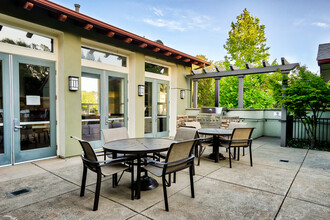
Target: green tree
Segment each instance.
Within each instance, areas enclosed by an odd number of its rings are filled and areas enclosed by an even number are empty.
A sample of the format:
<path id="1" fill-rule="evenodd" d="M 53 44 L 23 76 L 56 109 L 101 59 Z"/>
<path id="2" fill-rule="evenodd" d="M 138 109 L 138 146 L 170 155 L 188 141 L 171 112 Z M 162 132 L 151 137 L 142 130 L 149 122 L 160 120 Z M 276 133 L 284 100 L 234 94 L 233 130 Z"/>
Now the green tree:
<path id="1" fill-rule="evenodd" d="M 268 60 L 269 56 L 268 49 L 269 51 L 269 47 L 266 47 L 265 26 L 259 24 L 259 19 L 250 15 L 246 8 L 242 11 L 244 12 L 238 16 L 236 23 L 232 22 L 231 25 L 231 29 L 229 32 L 229 36 L 224 47 L 227 50 L 228 56 L 225 56 L 225 65 L 228 67 L 230 61 L 234 61 L 236 66 L 241 68 L 244 67 L 246 62 L 261 66 L 263 60 Z"/>
<path id="2" fill-rule="evenodd" d="M 287 96 L 283 98 L 283 103 L 287 108 L 290 113 L 295 117 L 301 119 L 305 127 L 307 133 L 311 141 L 311 147 L 315 147 L 316 141 L 317 120 L 321 118 L 322 114 L 326 109 L 330 107 L 330 83 L 326 84 L 320 77 L 307 70 L 306 67 L 300 67 L 289 77 L 288 84 L 288 88 L 284 90 L 287 94 Z"/>

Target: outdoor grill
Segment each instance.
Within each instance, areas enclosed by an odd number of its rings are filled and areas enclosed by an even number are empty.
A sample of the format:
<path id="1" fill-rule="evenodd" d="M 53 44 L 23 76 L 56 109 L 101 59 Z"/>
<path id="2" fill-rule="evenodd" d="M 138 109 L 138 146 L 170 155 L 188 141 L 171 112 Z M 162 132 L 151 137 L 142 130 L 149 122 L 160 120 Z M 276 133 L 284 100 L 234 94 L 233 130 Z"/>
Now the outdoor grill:
<path id="1" fill-rule="evenodd" d="M 199 123 L 200 122 L 202 128 L 220 128 L 221 126 L 222 121 L 222 117 L 224 113 L 227 109 L 226 107 L 203 107 L 200 109 L 200 113 L 197 115 L 196 119 Z"/>

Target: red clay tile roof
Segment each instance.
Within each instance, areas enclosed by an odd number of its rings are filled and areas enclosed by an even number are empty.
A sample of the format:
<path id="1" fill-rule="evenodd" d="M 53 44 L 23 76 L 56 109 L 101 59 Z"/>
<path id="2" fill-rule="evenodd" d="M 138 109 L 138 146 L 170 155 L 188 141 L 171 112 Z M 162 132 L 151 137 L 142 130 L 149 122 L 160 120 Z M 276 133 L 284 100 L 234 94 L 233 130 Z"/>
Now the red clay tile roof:
<path id="1" fill-rule="evenodd" d="M 103 22 L 88 16 L 67 8 L 47 0 L 31 0 L 27 1 L 23 1 L 22 7 L 27 10 L 31 10 L 35 7 L 39 7 L 51 12 L 56 15 L 57 20 L 64 22 L 69 18 L 77 21 L 81 24 L 81 27 L 87 30 L 96 29 L 102 34 L 125 42 L 129 44 L 133 44 L 138 46 L 146 50 L 150 50 L 156 53 L 160 53 L 166 56 L 170 56 L 176 59 L 184 62 L 193 64 L 201 66 L 210 65 L 210 63 L 195 57 L 179 51 L 156 42 L 137 35 Z"/>

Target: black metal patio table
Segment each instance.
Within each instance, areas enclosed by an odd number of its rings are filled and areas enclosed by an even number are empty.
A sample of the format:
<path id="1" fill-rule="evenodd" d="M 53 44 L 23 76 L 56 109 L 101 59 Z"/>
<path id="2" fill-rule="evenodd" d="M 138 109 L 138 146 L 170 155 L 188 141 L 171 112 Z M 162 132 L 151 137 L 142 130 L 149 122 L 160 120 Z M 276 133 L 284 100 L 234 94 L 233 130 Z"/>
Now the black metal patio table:
<path id="1" fill-rule="evenodd" d="M 199 135 L 200 134 L 207 135 L 212 135 L 213 137 L 213 151 L 212 155 L 214 155 L 214 159 L 217 164 L 219 161 L 219 156 L 220 136 L 231 136 L 233 132 L 233 130 L 231 129 L 210 128 L 202 128 L 198 130 Z"/>
<path id="2" fill-rule="evenodd" d="M 108 142 L 103 145 L 104 151 L 112 152 L 115 158 L 117 153 L 126 154 L 133 154 L 137 156 L 137 174 L 136 189 L 135 198 L 140 200 L 141 186 L 141 158 L 145 155 L 149 153 L 154 153 L 158 152 L 167 151 L 172 143 L 176 141 L 171 139 L 161 138 L 131 138 L 127 139 L 124 139 Z"/>

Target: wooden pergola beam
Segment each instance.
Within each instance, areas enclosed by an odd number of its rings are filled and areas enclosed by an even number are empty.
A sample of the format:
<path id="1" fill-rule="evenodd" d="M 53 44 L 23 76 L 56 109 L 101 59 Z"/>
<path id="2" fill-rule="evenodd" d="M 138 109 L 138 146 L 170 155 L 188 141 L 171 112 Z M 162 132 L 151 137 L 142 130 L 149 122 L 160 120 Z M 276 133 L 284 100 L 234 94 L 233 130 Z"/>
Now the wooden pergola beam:
<path id="1" fill-rule="evenodd" d="M 257 74 L 275 72 L 279 71 L 284 72 L 288 72 L 296 68 L 297 67 L 299 67 L 299 63 L 293 63 L 291 64 L 280 65 L 274 66 L 269 66 L 257 68 L 247 69 L 242 69 L 230 71 L 213 72 L 204 74 L 189 75 L 185 76 L 190 79 L 198 79 L 215 78 L 222 77 L 235 76 L 244 75 Z"/>

